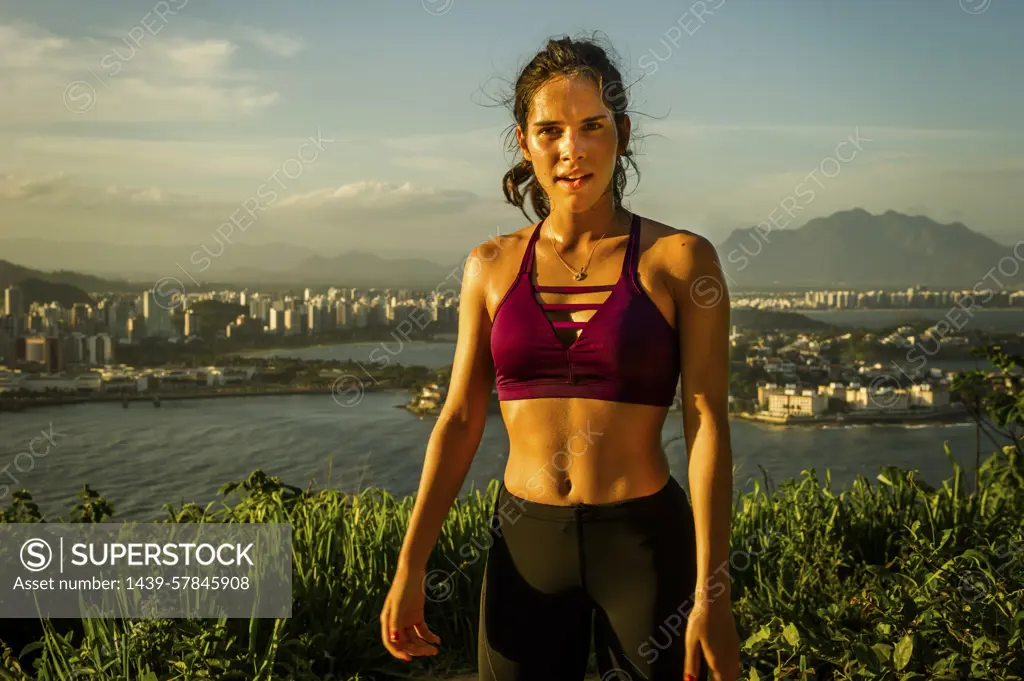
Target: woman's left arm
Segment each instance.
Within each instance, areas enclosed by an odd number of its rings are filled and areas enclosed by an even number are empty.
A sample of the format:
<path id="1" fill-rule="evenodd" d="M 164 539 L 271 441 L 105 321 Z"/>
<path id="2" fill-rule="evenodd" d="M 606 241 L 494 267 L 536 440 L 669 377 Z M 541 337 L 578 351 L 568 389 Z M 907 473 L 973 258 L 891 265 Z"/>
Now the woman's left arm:
<path id="1" fill-rule="evenodd" d="M 680 338 L 682 416 L 688 456 L 688 476 L 696 528 L 698 593 L 710 601 L 730 598 L 728 565 L 733 489 L 731 444 L 728 417 L 728 400 L 730 365 L 730 306 L 728 292 L 716 251 L 711 243 L 703 237 L 685 233 L 674 293 L 678 334 Z"/>
<path id="2" fill-rule="evenodd" d="M 686 637 L 688 673 L 697 674 L 696 652 L 700 648 L 710 668 L 710 679 L 732 681 L 739 675 L 740 646 L 731 604 L 729 562 L 733 486 L 731 441 L 728 417 L 728 402 L 730 367 L 730 302 L 718 256 L 712 244 L 705 238 L 688 232 L 673 238 L 673 276 L 677 326 L 680 339 L 682 416 L 688 456 L 688 476 L 696 533 L 697 578 L 692 609 L 688 617 Z"/>

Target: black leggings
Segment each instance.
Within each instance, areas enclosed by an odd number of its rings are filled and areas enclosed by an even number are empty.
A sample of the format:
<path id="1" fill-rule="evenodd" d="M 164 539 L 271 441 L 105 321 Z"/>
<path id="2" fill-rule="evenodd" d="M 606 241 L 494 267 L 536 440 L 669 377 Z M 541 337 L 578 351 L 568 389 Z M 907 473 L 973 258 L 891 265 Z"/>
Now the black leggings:
<path id="1" fill-rule="evenodd" d="M 492 545 L 487 554 L 481 597 L 478 645 L 479 681 L 571 681 L 584 679 L 593 636 L 600 681 L 683 681 L 686 621 L 693 604 L 696 576 L 695 527 L 686 492 L 672 476 L 656 494 L 603 504 L 550 505 L 528 501 L 510 493 L 502 481 L 491 517 Z M 702 654 L 700 679 L 706 679 L 707 668 Z"/>

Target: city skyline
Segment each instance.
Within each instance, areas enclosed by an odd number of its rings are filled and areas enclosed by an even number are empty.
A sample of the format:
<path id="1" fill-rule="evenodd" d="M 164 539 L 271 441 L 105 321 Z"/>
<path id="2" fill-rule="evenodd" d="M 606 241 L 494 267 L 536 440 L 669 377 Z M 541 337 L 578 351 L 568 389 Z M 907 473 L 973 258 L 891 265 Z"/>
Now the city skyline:
<path id="1" fill-rule="evenodd" d="M 167 246 L 169 267 L 204 246 L 216 249 L 215 232 L 269 188 L 276 195 L 266 210 L 233 231 L 232 242 L 255 246 L 282 242 L 337 251 L 462 253 L 491 236 L 523 227 L 527 219 L 502 201 L 499 182 L 513 157 L 503 151 L 501 134 L 511 124 L 507 111 L 493 100 L 548 37 L 600 29 L 618 53 L 631 94 L 642 178 L 628 183 L 634 210 L 721 243 L 731 230 L 762 223 L 802 182 L 816 189 L 816 197 L 798 211 L 794 224 L 854 207 L 925 215 L 941 223 L 958 221 L 1005 244 L 1021 234 L 1019 184 L 1024 175 L 1024 128 L 1015 113 L 1024 108 L 1024 94 L 1010 83 L 1024 50 L 1014 39 L 1024 6 L 995 0 L 903 4 L 781 1 L 768 5 L 739 0 L 649 4 L 631 13 L 579 3 L 526 5 L 515 16 L 457 0 L 370 4 L 341 8 L 317 1 L 302 12 L 264 2 L 203 5 L 182 0 L 135 5 L 107 0 L 84 8 L 48 1 L 0 11 L 0 82 L 10 102 L 0 114 L 0 238 Z"/>

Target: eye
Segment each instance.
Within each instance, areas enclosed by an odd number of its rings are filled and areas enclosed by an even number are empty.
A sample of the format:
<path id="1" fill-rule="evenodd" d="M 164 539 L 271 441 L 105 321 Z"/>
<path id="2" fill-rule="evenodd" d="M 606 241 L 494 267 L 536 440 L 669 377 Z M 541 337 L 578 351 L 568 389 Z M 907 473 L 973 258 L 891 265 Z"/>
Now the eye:
<path id="1" fill-rule="evenodd" d="M 555 134 L 559 131 L 556 127 L 549 126 L 539 130 L 537 134 L 543 135 L 547 135 L 548 133 Z M 585 129 L 598 129 L 602 128 L 601 122 L 596 121 L 592 121 L 585 124 Z"/>

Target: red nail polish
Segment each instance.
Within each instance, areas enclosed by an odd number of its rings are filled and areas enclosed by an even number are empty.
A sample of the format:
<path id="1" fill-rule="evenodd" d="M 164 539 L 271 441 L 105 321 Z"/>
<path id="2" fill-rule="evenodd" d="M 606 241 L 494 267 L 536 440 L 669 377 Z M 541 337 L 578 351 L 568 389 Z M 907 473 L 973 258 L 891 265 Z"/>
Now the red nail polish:
<path id="1" fill-rule="evenodd" d="M 696 678 L 691 674 L 685 674 L 685 681 L 696 681 Z"/>

